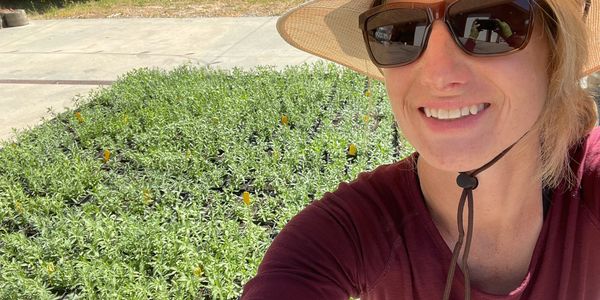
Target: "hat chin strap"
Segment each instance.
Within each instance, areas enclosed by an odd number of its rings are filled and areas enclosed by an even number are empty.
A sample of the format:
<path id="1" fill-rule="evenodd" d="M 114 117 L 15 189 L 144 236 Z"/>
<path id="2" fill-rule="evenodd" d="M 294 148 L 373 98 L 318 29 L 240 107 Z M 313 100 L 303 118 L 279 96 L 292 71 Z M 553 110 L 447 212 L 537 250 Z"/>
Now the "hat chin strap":
<path id="1" fill-rule="evenodd" d="M 487 169 L 493 165 L 510 151 L 529 131 L 528 131 L 515 142 L 504 150 L 490 161 L 476 170 L 465 172 L 460 172 L 456 180 L 458 186 L 463 188 L 462 194 L 459 202 L 457 214 L 458 234 L 459 232 L 458 240 L 455 245 L 449 271 L 448 270 L 443 300 L 449 300 L 451 289 L 458 258 L 461 249 L 463 245 L 464 237 L 463 214 L 465 202 L 468 202 L 468 223 L 466 240 L 461 267 L 464 275 L 465 289 L 465 299 L 470 300 L 471 298 L 470 276 L 467 262 L 472 238 L 473 228 L 473 190 L 477 188 L 478 182 L 476 175 Z"/>

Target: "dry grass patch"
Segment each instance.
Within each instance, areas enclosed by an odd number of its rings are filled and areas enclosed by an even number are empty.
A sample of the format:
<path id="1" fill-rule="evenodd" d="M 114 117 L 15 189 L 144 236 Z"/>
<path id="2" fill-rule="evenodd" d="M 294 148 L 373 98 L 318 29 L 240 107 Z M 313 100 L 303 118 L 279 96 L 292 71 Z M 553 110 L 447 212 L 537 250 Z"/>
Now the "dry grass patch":
<path id="1" fill-rule="evenodd" d="M 253 16 L 274 16 L 283 14 L 287 10 L 303 3 L 305 0 L 286 0 L 282 1 L 272 0 L 173 0 L 169 1 L 159 0 L 98 0 L 96 1 L 66 1 L 48 5 L 29 3 L 22 1 L 10 2 L 0 5 L 0 7 L 25 8 L 33 19 L 92 18 L 131 18 L 135 17 L 150 18 L 176 18 L 199 17 L 230 17 Z"/>

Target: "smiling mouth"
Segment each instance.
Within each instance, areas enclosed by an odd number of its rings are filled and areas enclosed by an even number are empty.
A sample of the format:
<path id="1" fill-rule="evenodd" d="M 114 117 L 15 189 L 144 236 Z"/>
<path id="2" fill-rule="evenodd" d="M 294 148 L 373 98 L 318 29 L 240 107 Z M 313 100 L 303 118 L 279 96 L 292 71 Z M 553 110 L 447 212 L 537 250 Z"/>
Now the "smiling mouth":
<path id="1" fill-rule="evenodd" d="M 490 106 L 490 103 L 481 103 L 481 104 L 466 106 L 461 108 L 451 109 L 440 109 L 424 107 L 419 108 L 421 111 L 423 113 L 429 118 L 441 120 L 454 120 L 473 115 L 476 115 Z"/>

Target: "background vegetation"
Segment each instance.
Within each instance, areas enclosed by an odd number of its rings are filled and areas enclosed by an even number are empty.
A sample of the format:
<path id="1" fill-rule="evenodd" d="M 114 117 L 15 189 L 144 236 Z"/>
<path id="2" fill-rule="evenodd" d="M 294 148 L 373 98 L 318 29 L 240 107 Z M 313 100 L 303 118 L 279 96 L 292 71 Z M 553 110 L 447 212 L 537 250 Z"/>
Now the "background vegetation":
<path id="1" fill-rule="evenodd" d="M 213 17 L 236 16 L 271 16 L 280 15 L 286 11 L 306 1 L 304 0 L 2 0 L 0 4 L 0 8 L 16 8 L 25 9 L 31 18 L 38 19 L 69 18 L 146 17 Z"/>
<path id="2" fill-rule="evenodd" d="M 266 69 L 224 72 L 185 66 L 168 73 L 156 70 L 137 70 L 126 75 L 110 88 L 80 99 L 78 108 L 58 115 L 37 128 L 21 133 L 15 142 L 2 145 L 0 152 L 0 251 L 0 299 L 236 299 L 239 295 L 243 284 L 253 276 L 266 248 L 288 220 L 310 202 L 335 189 L 339 182 L 353 179 L 359 172 L 398 160 L 411 151 L 398 136 L 382 86 L 374 83 L 369 92 L 364 76 L 330 65 L 292 67 L 282 72 Z"/>

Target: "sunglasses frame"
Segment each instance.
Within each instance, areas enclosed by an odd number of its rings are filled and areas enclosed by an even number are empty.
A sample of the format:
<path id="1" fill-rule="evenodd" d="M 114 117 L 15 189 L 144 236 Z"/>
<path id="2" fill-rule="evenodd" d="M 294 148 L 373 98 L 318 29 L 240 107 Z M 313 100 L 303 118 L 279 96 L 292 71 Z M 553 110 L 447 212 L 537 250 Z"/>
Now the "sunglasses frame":
<path id="1" fill-rule="evenodd" d="M 537 6 L 533 0 L 528 0 L 530 7 L 530 11 L 528 31 L 522 44 L 518 47 L 505 52 L 485 54 L 481 53 L 472 53 L 465 48 L 454 31 L 447 16 L 451 7 L 462 0 L 450 0 L 433 3 L 405 2 L 397 2 L 378 5 L 364 12 L 359 15 L 359 26 L 363 33 L 364 42 L 371 60 L 378 68 L 390 68 L 404 66 L 412 63 L 418 60 L 427 48 L 433 23 L 438 20 L 443 20 L 457 46 L 465 53 L 470 56 L 481 57 L 488 57 L 505 56 L 520 51 L 526 47 L 531 37 L 534 25 L 534 21 L 536 13 L 535 11 Z M 381 64 L 376 61 L 369 43 L 369 36 L 367 28 L 367 21 L 373 16 L 382 12 L 402 8 L 418 9 L 426 12 L 427 16 L 427 24 L 424 35 L 424 42 L 419 51 L 418 55 L 410 61 L 396 64 Z M 380 0 L 375 0 L 374 3 L 378 1 Z"/>

